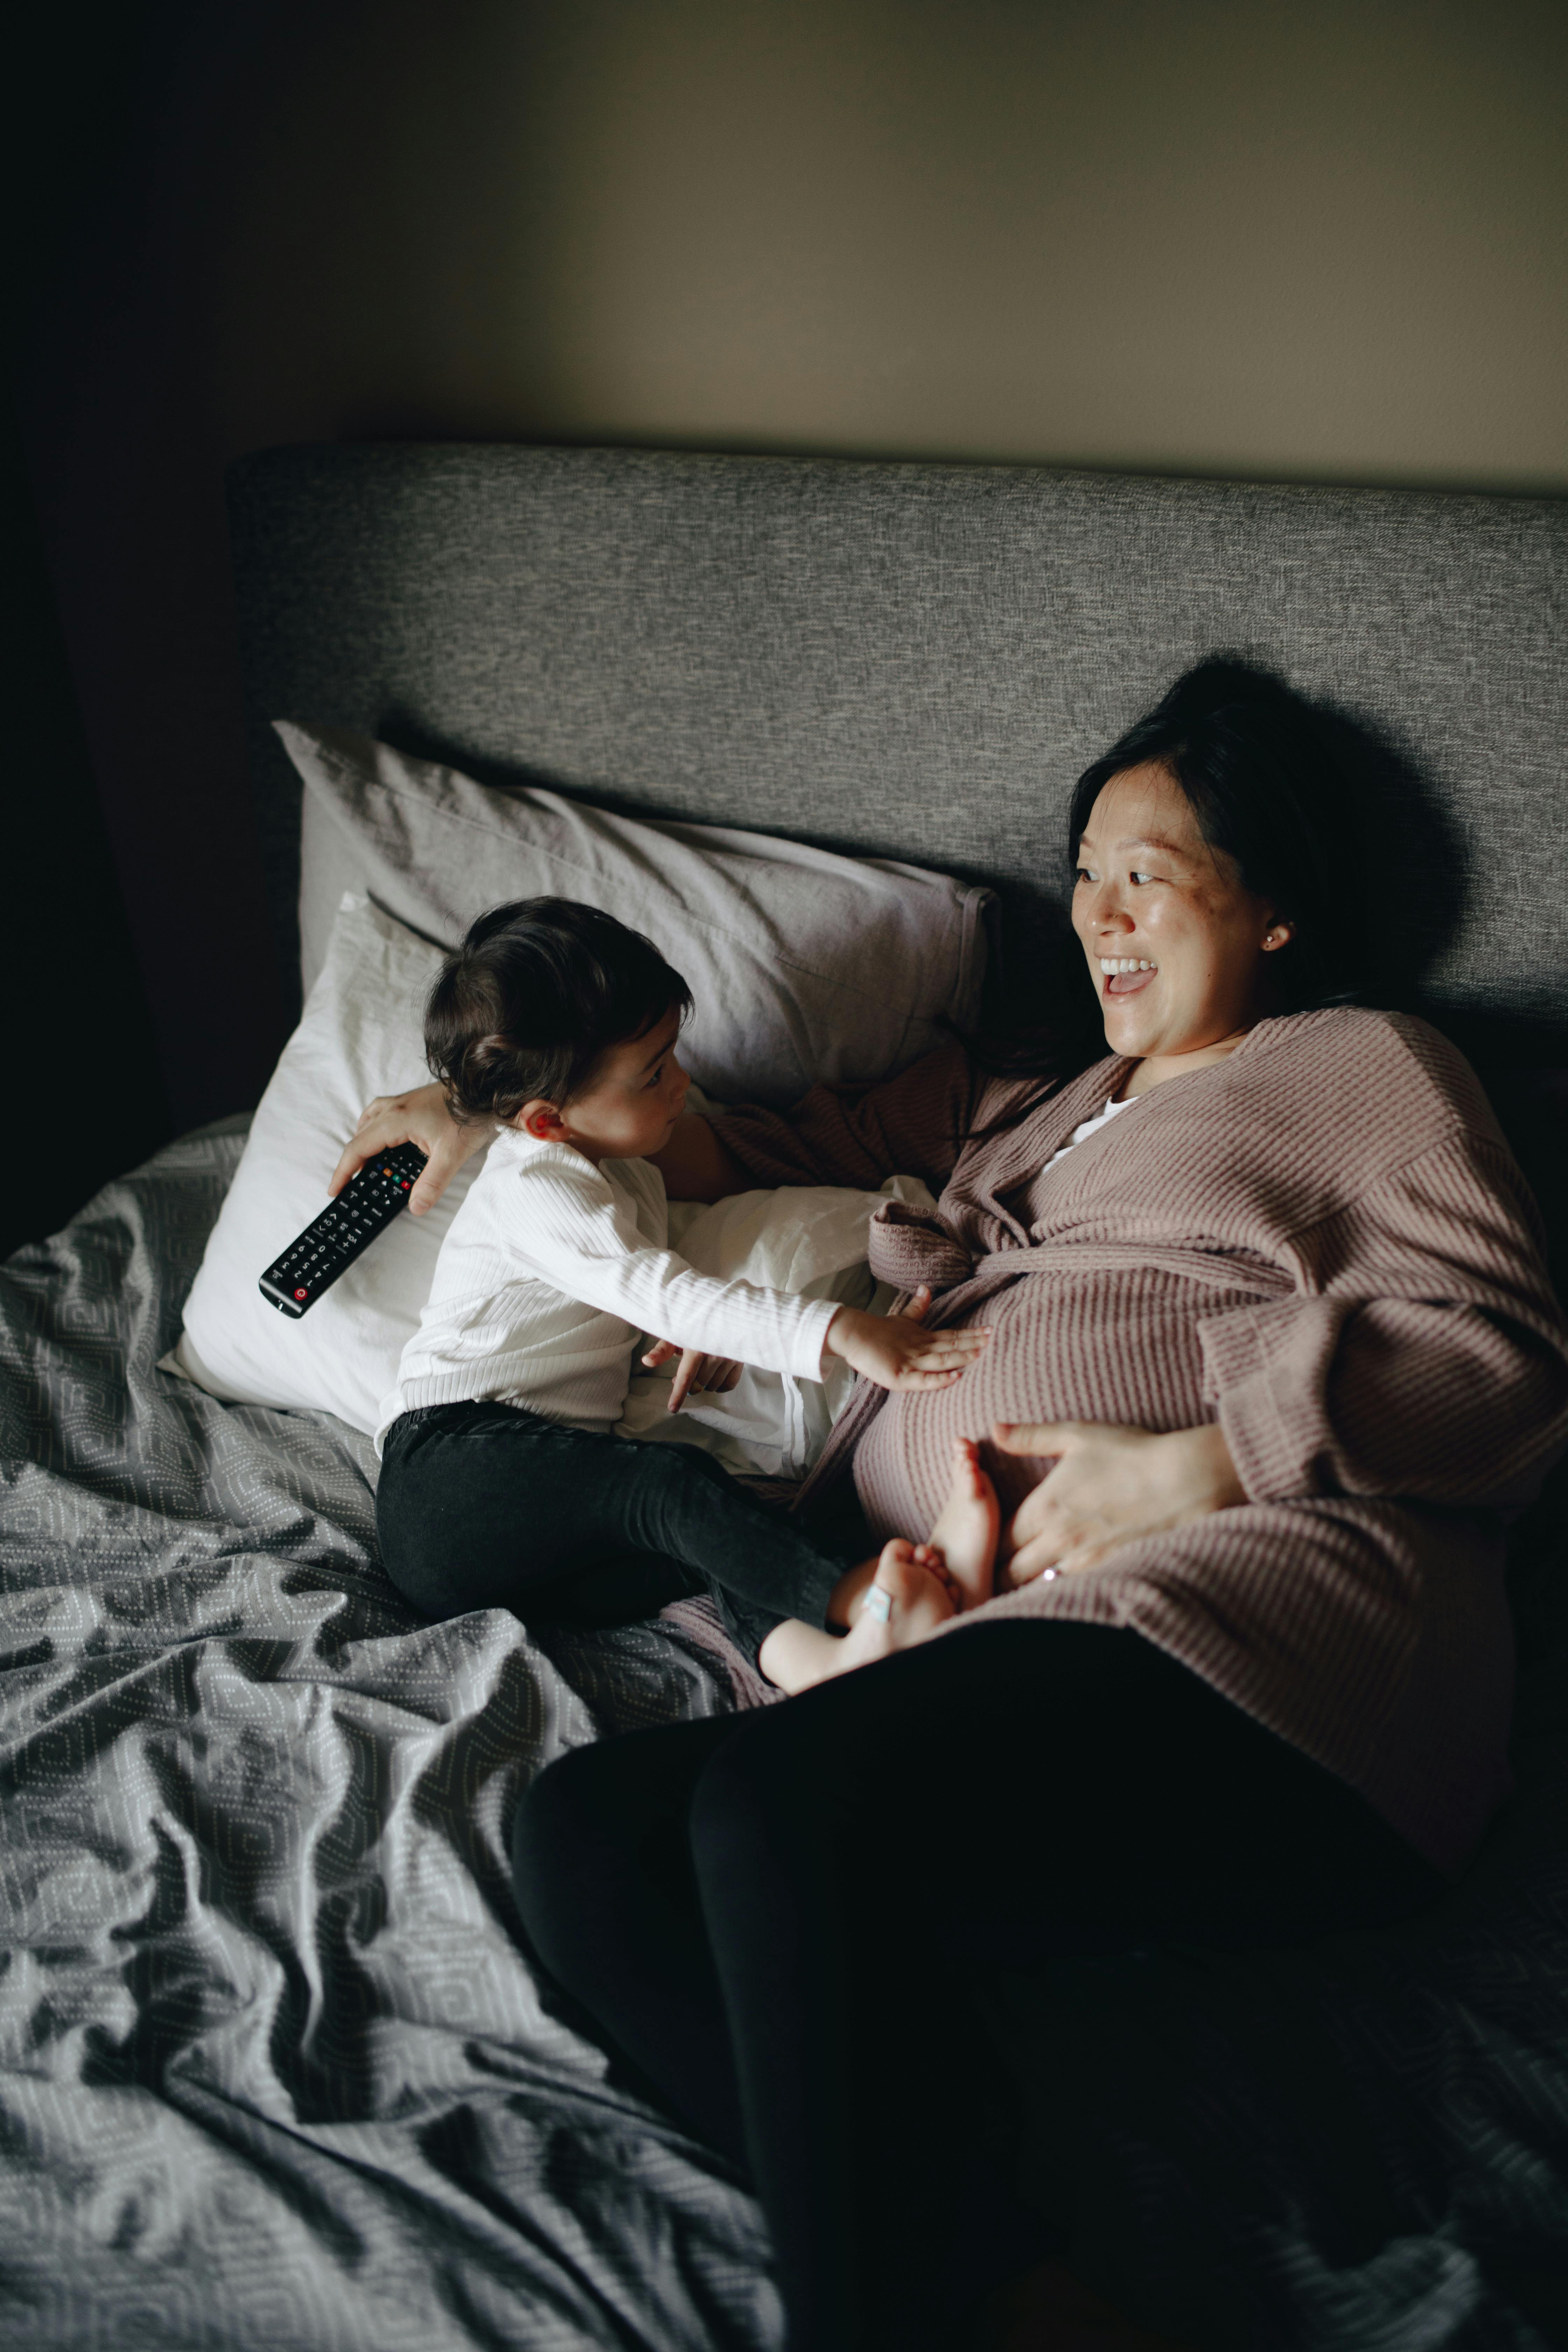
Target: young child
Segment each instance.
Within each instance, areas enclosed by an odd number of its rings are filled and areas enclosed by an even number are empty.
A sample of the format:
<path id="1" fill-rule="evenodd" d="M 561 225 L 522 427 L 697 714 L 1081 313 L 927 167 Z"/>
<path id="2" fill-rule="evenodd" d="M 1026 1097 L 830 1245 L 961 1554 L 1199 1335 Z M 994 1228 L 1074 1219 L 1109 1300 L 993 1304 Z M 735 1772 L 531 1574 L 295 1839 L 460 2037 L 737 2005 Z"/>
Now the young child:
<path id="1" fill-rule="evenodd" d="M 431 1619 L 486 1607 L 552 1614 L 568 1578 L 583 1591 L 587 1570 L 625 1615 L 687 1591 L 709 1590 L 752 1654 L 767 1643 L 776 1677 L 793 1689 L 882 1652 L 895 1599 L 907 1617 L 900 1640 L 950 1613 L 967 1580 L 948 1570 L 937 1529 L 929 1546 L 897 1543 L 852 1568 L 795 1519 L 763 1506 L 704 1452 L 616 1439 L 638 1332 L 660 1335 L 646 1363 L 682 1350 L 673 1404 L 692 1386 L 730 1384 L 739 1362 L 818 1380 L 829 1354 L 890 1389 L 946 1386 L 987 1344 L 984 1330 L 928 1333 L 916 1311 L 891 1318 L 698 1274 L 668 1247 L 665 1185 L 647 1157 L 668 1140 L 689 1086 L 674 1050 L 690 992 L 648 940 L 599 911 L 570 900 L 542 898 L 503 905 L 479 919 L 437 976 L 426 1010 L 426 1055 L 457 1118 L 496 1122 L 496 1137 L 442 1244 L 430 1298 L 383 1411 L 377 1522 L 384 1563 L 403 1593 Z M 969 1448 L 970 1506 L 945 1530 L 957 1553 L 994 1547 L 994 1501 Z M 855 1614 L 847 1642 L 826 1634 Z"/>

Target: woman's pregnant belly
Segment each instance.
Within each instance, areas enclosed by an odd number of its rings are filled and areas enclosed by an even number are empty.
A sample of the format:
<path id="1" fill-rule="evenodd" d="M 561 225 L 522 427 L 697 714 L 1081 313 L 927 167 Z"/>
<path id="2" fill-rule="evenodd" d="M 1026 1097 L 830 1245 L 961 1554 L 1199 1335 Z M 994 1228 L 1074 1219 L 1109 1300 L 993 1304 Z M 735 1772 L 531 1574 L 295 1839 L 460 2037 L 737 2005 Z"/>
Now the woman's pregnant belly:
<path id="1" fill-rule="evenodd" d="M 1162 1270 L 1031 1275 L 987 1301 L 968 1320 L 991 1325 L 992 1343 L 972 1367 L 946 1390 L 889 1396 L 855 1452 L 856 1489 L 877 1538 L 926 1535 L 948 1487 L 953 1438 L 985 1439 L 994 1423 L 1090 1422 L 1169 1431 L 1214 1420 L 1214 1409 L 1204 1399 L 1204 1363 L 1197 1328 L 1202 1320 L 1236 1306 L 1256 1304 L 1256 1291 L 1223 1289 Z M 984 1448 L 984 1458 L 1008 1513 L 1049 1466 Z"/>

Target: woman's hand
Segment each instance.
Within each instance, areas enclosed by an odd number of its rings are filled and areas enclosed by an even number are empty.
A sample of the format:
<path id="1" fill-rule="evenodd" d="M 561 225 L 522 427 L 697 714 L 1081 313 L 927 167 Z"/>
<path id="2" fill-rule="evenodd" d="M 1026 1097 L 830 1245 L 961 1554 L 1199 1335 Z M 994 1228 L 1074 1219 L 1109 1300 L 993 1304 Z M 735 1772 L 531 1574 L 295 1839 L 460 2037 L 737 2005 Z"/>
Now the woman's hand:
<path id="1" fill-rule="evenodd" d="M 890 1391 L 915 1392 L 951 1385 L 990 1342 L 990 1328 L 979 1326 L 930 1333 L 922 1325 L 932 1297 L 929 1286 L 921 1286 L 902 1315 L 882 1317 L 842 1307 L 828 1328 L 824 1352 L 840 1357 L 864 1376 Z"/>
<path id="2" fill-rule="evenodd" d="M 1000 1450 L 1018 1455 L 1056 1458 L 1055 1467 L 1024 1500 L 1004 1535 L 1000 1578 L 1016 1587 L 1047 1571 L 1078 1572 L 1096 1566 L 1117 1548 L 1142 1536 L 1191 1523 L 1215 1511 L 1247 1501 L 1222 1431 L 1215 1424 L 1161 1434 L 1132 1427 L 1068 1423 L 1058 1424 L 995 1424 L 992 1440 Z"/>
<path id="3" fill-rule="evenodd" d="M 640 1359 L 645 1369 L 656 1370 L 677 1354 L 680 1360 L 673 1379 L 667 1411 L 672 1414 L 679 1410 L 689 1393 L 715 1392 L 732 1390 L 740 1381 L 742 1367 L 739 1362 L 662 1339 Z"/>
<path id="4" fill-rule="evenodd" d="M 393 1097 L 375 1097 L 362 1112 L 353 1137 L 341 1157 L 329 1183 L 329 1193 L 334 1197 L 368 1160 L 404 1142 L 412 1142 L 427 1155 L 427 1163 L 409 1195 L 408 1207 L 415 1216 L 422 1215 L 434 1206 L 464 1162 L 489 1140 L 494 1129 L 487 1125 L 460 1125 L 451 1118 L 441 1087 L 432 1084 Z"/>

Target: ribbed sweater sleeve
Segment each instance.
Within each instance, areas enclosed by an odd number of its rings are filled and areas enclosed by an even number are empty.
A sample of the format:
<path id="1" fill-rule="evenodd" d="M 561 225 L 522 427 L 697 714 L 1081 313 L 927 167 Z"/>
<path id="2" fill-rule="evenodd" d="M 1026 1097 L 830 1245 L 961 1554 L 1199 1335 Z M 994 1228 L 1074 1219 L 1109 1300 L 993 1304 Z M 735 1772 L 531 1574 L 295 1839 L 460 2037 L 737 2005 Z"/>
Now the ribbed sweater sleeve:
<path id="1" fill-rule="evenodd" d="M 619 1318 L 644 1332 L 764 1370 L 820 1380 L 822 1349 L 837 1305 L 760 1287 L 740 1280 L 722 1281 L 699 1274 L 674 1251 L 652 1246 L 639 1234 L 631 1207 L 591 1168 L 534 1161 L 502 1195 L 518 1256 L 565 1296 Z"/>
<path id="2" fill-rule="evenodd" d="M 1254 1502 L 1346 1495 L 1494 1509 L 1531 1496 L 1543 1467 L 1568 1440 L 1568 1344 L 1538 1246 L 1536 1210 L 1516 1164 L 1500 1142 L 1464 1130 L 1421 1152 L 1318 1225 L 1292 1237 L 1303 1286 L 1298 1296 L 1215 1315 L 1199 1324 L 1209 1389 L 1243 1484 Z"/>
<path id="3" fill-rule="evenodd" d="M 860 1087 L 817 1085 L 784 1114 L 750 1106 L 714 1116 L 711 1123 L 717 1134 L 751 1175 L 766 1186 L 834 1184 L 874 1191 L 893 1173 L 919 1176 L 938 1192 L 952 1173 L 981 1086 L 963 1045 L 954 1043 L 935 1048 L 890 1079 Z"/>

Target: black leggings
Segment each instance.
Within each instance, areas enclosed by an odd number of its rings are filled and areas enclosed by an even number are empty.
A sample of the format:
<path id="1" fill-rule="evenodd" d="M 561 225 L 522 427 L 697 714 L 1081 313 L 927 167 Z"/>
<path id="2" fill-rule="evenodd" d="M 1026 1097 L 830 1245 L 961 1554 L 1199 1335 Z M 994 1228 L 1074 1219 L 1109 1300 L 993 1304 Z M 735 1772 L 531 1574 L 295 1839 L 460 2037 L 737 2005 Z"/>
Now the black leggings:
<path id="1" fill-rule="evenodd" d="M 569 1754 L 541 1775 L 520 1809 L 512 1854 L 524 1928 L 542 1964 L 658 2098 L 750 2174 L 772 2227 L 795 2352 L 918 2352 L 952 2342 L 953 2297 L 977 2294 L 1045 2252 L 1023 2229 L 983 2086 L 1000 2071 L 975 2028 L 969 1991 L 993 1970 L 1168 1939 L 1233 1948 L 1289 1944 L 1406 1915 L 1434 1899 L 1445 1882 L 1355 1795 L 1131 1631 L 1016 1620 L 958 1632 L 755 1713 L 632 1734 Z M 944 2269 L 954 2240 L 970 2261 Z"/>
<path id="2" fill-rule="evenodd" d="M 394 1423 L 384 1441 L 375 1516 L 383 1563 L 401 1592 L 427 1618 L 437 1620 L 472 1610 L 500 1607 L 524 1617 L 610 1622 L 650 1615 L 670 1599 L 705 1591 L 717 1600 L 731 1633 L 752 1657 L 772 1627 L 788 1616 L 824 1626 L 827 1601 L 850 1556 L 808 1532 L 803 1522 L 761 1503 L 709 1455 L 685 1444 L 633 1443 L 567 1426 L 501 1402 L 469 1402 L 413 1409 Z"/>

